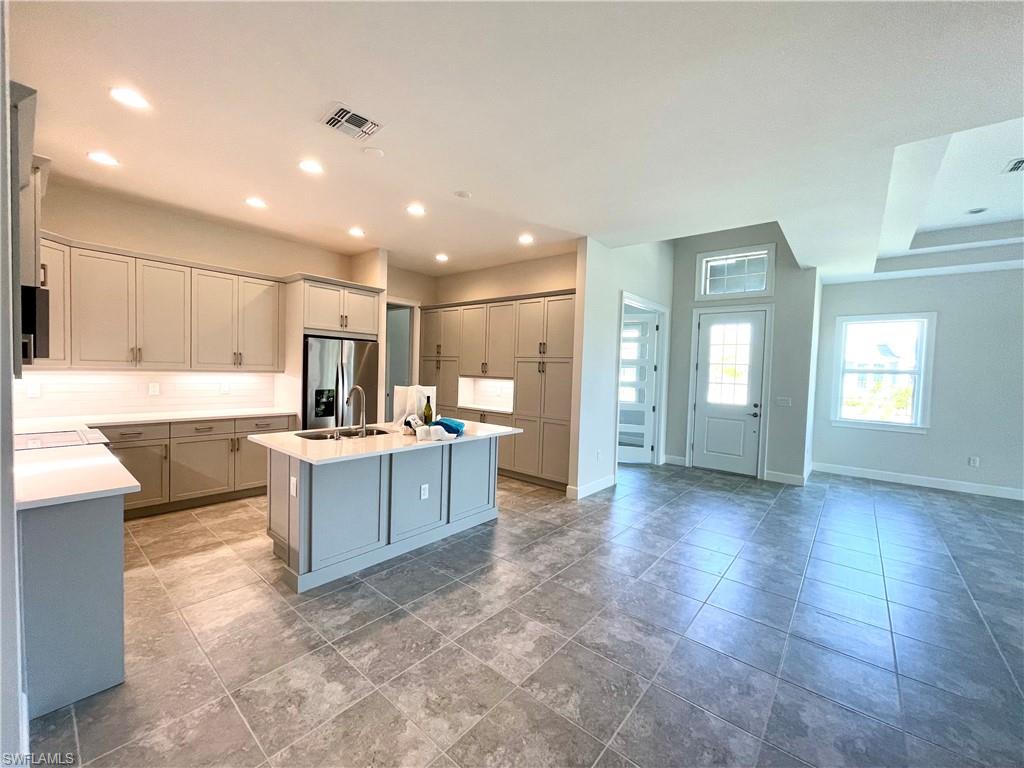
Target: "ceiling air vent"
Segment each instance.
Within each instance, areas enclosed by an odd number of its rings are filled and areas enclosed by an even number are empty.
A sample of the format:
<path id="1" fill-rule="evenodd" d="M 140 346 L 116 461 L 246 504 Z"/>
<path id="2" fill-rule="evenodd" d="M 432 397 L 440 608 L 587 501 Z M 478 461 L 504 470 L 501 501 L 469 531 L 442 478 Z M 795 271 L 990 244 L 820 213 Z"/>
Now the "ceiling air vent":
<path id="1" fill-rule="evenodd" d="M 1019 158 L 1009 162 L 1009 164 L 1004 169 L 1003 173 L 1016 173 L 1024 171 L 1024 158 Z"/>
<path id="2" fill-rule="evenodd" d="M 357 140 L 362 141 L 373 135 L 381 128 L 381 124 L 359 114 L 346 105 L 339 102 L 332 105 L 321 121 L 324 125 L 339 131 Z"/>

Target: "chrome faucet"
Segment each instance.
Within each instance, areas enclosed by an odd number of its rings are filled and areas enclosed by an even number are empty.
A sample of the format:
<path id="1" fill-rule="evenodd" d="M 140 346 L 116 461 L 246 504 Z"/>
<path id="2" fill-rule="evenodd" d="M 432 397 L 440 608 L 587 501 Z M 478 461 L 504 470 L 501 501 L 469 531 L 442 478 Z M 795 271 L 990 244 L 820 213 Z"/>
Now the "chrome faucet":
<path id="1" fill-rule="evenodd" d="M 359 437 L 366 437 L 366 426 L 365 393 L 362 387 L 358 385 L 354 385 L 350 390 L 346 399 L 346 405 L 351 405 L 352 396 L 354 392 L 358 391 L 360 395 L 360 416 Z"/>

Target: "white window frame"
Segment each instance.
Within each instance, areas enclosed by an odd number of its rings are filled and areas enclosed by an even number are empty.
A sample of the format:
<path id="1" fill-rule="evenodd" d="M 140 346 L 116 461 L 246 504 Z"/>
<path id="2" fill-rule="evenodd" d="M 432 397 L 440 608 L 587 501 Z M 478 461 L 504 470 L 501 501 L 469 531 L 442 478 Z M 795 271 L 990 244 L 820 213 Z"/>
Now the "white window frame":
<path id="1" fill-rule="evenodd" d="M 935 335 L 937 316 L 935 312 L 837 316 L 835 330 L 835 358 L 833 367 L 832 426 L 922 434 L 926 433 L 930 425 L 930 414 Z M 841 417 L 842 386 L 845 367 L 846 330 L 849 324 L 858 323 L 915 320 L 924 322 L 924 332 L 919 340 L 917 353 L 918 369 L 900 369 L 877 371 L 886 374 L 912 374 L 919 376 L 920 388 L 915 399 L 913 423 L 908 424 L 850 419 Z M 875 372 L 852 369 L 848 372 L 871 374 Z"/>
<path id="2" fill-rule="evenodd" d="M 776 243 L 771 243 L 762 244 L 709 252 L 698 253 L 696 258 L 695 301 L 700 302 L 718 301 L 765 297 L 772 297 L 774 293 Z M 708 294 L 704 292 L 705 286 L 705 265 L 707 261 L 727 257 L 754 253 L 760 251 L 766 251 L 766 288 L 761 291 L 749 291 L 715 294 Z"/>

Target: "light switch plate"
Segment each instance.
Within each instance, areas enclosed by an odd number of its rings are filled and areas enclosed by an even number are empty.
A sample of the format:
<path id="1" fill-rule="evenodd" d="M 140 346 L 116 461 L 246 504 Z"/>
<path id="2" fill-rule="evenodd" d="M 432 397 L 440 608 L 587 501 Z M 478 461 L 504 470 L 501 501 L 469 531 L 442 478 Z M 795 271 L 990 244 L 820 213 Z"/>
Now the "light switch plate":
<path id="1" fill-rule="evenodd" d="M 289 492 L 292 497 L 297 497 L 297 477 L 290 477 Z"/>
<path id="2" fill-rule="evenodd" d="M 25 394 L 27 398 L 31 398 L 33 399 L 41 397 L 41 384 L 37 381 L 26 381 L 25 386 Z"/>
<path id="3" fill-rule="evenodd" d="M 160 395 L 160 387 L 159 383 L 152 382 L 148 384 L 148 394 L 151 396 L 156 396 Z"/>
<path id="4" fill-rule="evenodd" d="M 780 407 L 792 407 L 792 397 L 776 397 L 776 405 Z"/>
<path id="5" fill-rule="evenodd" d="M 429 497 L 429 484 L 422 484 L 420 487 L 420 500 L 427 500 Z"/>

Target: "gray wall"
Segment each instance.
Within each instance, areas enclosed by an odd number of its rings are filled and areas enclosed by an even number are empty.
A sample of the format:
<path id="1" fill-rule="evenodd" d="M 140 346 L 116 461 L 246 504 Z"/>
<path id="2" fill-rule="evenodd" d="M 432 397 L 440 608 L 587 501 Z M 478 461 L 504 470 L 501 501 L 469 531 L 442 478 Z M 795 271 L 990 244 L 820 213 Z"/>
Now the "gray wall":
<path id="1" fill-rule="evenodd" d="M 667 453 L 677 461 L 688 455 L 687 436 L 690 356 L 696 275 L 696 260 L 699 253 L 770 243 L 776 243 L 774 296 L 698 303 L 702 307 L 757 304 L 775 304 L 775 311 L 769 398 L 766 405 L 767 431 L 766 470 L 794 482 L 800 481 L 809 470 L 808 431 L 814 350 L 816 270 L 800 268 L 777 222 L 763 224 L 679 239 L 674 242 L 675 263 L 672 315 Z M 777 407 L 772 400 L 779 396 L 792 398 L 792 407 Z"/>
<path id="2" fill-rule="evenodd" d="M 1015 270 L 901 279 L 823 286 L 813 454 L 815 464 L 825 464 L 1015 489 L 1022 488 L 1024 401 L 1024 359 L 1022 355 L 1022 329 L 1024 325 L 1024 272 Z M 937 312 L 930 425 L 926 435 L 831 426 L 834 374 L 836 317 L 844 315 L 919 312 Z M 973 469 L 966 464 L 968 455 L 980 456 L 981 466 Z"/>

